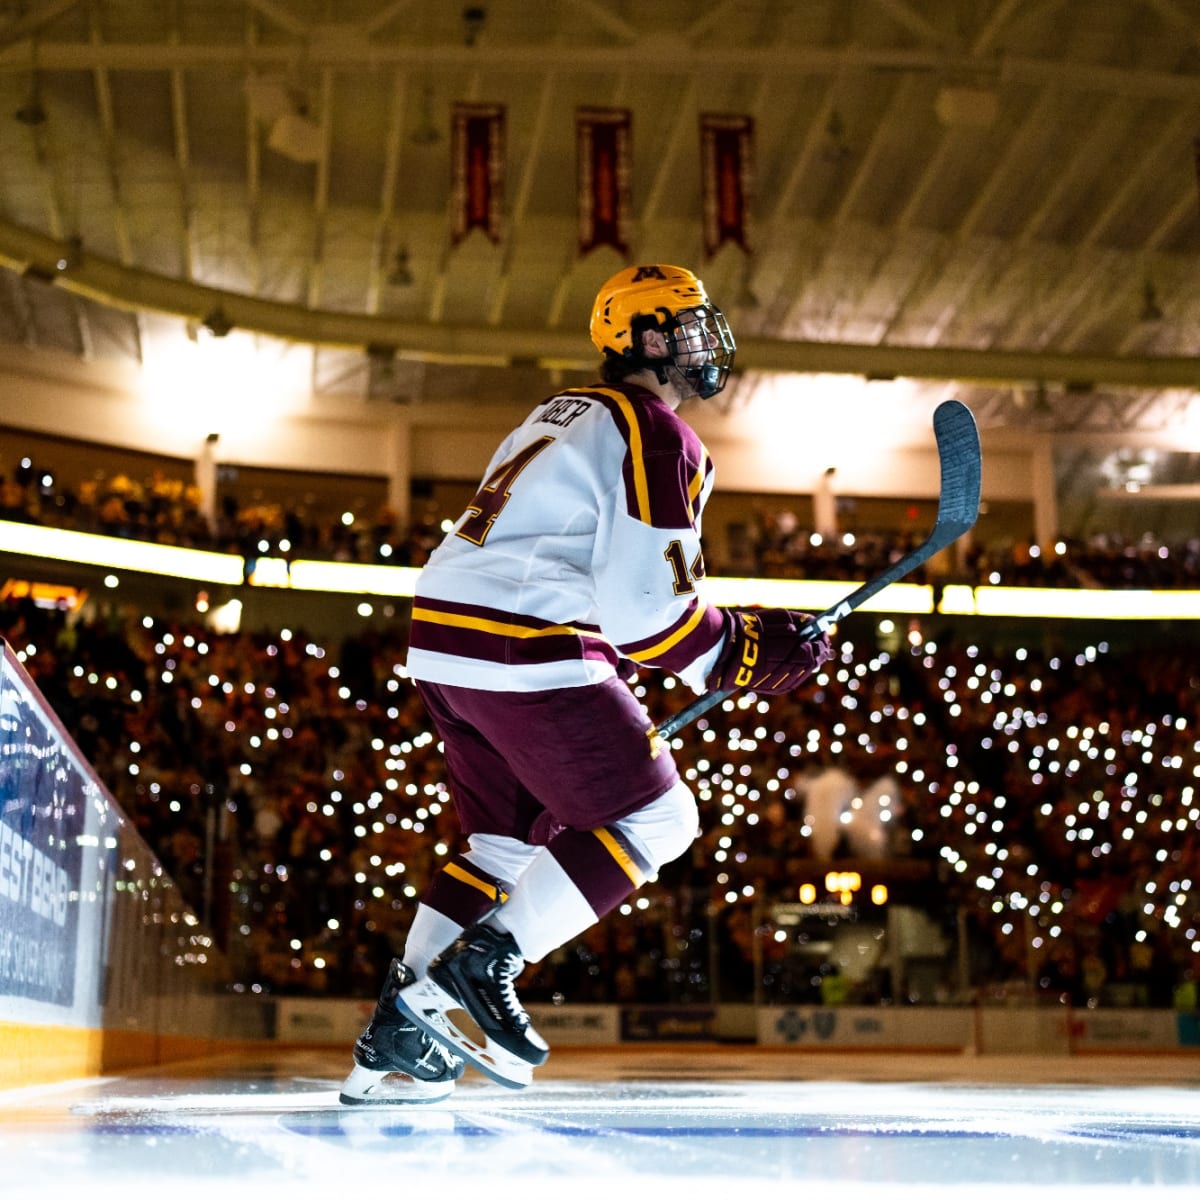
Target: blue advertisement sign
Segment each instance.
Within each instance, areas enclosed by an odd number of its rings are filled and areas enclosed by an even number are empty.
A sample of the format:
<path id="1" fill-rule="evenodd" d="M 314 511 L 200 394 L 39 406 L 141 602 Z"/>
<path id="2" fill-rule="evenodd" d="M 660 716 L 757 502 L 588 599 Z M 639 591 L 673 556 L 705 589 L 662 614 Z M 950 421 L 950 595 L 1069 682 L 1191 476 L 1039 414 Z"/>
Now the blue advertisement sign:
<path id="1" fill-rule="evenodd" d="M 84 834 L 89 795 L 97 786 L 80 766 L 75 750 L 22 667 L 6 646 L 0 664 L 0 994 L 70 1007 L 74 1003 L 76 959 Z"/>

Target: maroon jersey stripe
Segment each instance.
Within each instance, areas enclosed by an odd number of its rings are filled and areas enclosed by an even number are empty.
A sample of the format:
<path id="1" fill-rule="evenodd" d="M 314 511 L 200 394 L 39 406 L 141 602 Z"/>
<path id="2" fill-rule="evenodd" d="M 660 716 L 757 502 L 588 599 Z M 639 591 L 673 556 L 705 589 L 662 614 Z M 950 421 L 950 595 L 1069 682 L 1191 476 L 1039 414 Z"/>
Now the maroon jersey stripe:
<path id="1" fill-rule="evenodd" d="M 551 621 L 525 614 L 516 613 L 480 605 L 418 596 L 413 603 L 413 620 L 428 620 L 438 623 L 481 626 L 490 623 L 518 626 L 531 630 L 566 628 L 594 633 L 600 632 L 599 626 L 574 620 L 559 627 Z M 463 618 L 464 620 L 446 621 L 438 618 Z"/>
<path id="2" fill-rule="evenodd" d="M 654 637 L 620 645 L 621 653 L 636 662 L 653 666 L 676 673 L 712 649 L 724 634 L 724 621 L 719 609 L 694 600 L 682 616 L 669 629 Z"/>
<path id="3" fill-rule="evenodd" d="M 608 409 L 628 448 L 623 469 L 629 515 L 657 528 L 681 529 L 694 527 L 698 495 L 709 470 L 708 457 L 700 439 L 664 402 L 642 388 L 598 389 L 593 393 Z"/>
<path id="4" fill-rule="evenodd" d="M 497 663 L 516 665 L 528 665 L 577 660 L 606 661 L 615 666 L 618 656 L 612 645 L 602 638 L 582 633 L 563 632 L 536 636 L 514 636 L 507 633 L 460 625 L 447 625 L 429 621 L 413 619 L 410 634 L 410 646 L 417 649 Z"/>

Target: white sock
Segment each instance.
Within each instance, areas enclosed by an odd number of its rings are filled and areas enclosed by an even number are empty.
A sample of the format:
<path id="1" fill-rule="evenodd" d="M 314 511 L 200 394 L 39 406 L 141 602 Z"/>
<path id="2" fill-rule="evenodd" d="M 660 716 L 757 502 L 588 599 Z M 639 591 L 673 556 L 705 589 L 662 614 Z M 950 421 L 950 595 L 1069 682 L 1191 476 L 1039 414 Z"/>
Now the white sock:
<path id="1" fill-rule="evenodd" d="M 424 904 L 418 905 L 403 952 L 403 962 L 420 980 L 426 973 L 430 962 L 453 942 L 464 928 L 456 922 Z"/>
<path id="2" fill-rule="evenodd" d="M 594 910 L 551 853 L 539 856 L 528 866 L 504 906 L 489 918 L 487 922 L 510 933 L 516 941 L 522 956 L 528 962 L 538 962 L 546 955 L 593 925 L 598 919 Z"/>

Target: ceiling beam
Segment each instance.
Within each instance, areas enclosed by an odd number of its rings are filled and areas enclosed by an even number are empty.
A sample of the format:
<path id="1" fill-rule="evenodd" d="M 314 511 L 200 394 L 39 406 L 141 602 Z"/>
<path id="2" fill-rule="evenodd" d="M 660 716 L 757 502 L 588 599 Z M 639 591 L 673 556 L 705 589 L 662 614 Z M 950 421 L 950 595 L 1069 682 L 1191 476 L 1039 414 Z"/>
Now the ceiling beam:
<path id="1" fill-rule="evenodd" d="M 621 18 L 593 0 L 567 0 L 568 4 L 591 19 L 609 33 L 628 42 L 634 42 L 638 35 L 637 27 Z"/>
<path id="2" fill-rule="evenodd" d="M 534 360 L 543 366 L 594 370 L 595 356 L 586 338 L 576 332 L 442 324 L 437 321 L 415 322 L 334 311 L 322 311 L 226 292 L 132 268 L 90 253 L 61 273 L 54 268 L 69 248 L 64 243 L 0 219 L 0 264 L 20 272 L 33 265 L 67 291 L 125 311 L 153 311 L 199 321 L 216 309 L 222 310 L 235 327 L 283 340 L 328 347 L 361 348 L 374 344 L 394 345 L 402 358 L 429 362 L 509 365 L 516 360 Z M 1064 381 L 1140 389 L 1183 388 L 1200 389 L 1200 358 L 1190 356 L 1123 358 L 1111 356 L 813 342 L 743 339 L 738 356 L 748 369 L 771 372 L 812 372 L 990 382 Z"/>
<path id="3" fill-rule="evenodd" d="M 366 20 L 353 27 L 355 32 L 368 37 L 378 33 L 412 6 L 414 0 L 395 0 L 390 4 L 386 5 L 383 9 Z"/>
<path id="4" fill-rule="evenodd" d="M 694 129 L 696 120 L 697 76 L 688 76 L 686 87 L 676 96 L 675 113 L 670 132 L 658 160 L 658 166 L 647 194 L 647 198 L 641 212 L 637 215 L 638 232 L 637 241 L 645 241 L 647 228 L 656 216 L 669 186 L 677 180 L 676 162 L 689 131 Z"/>
<path id="5" fill-rule="evenodd" d="M 328 207 L 330 161 L 331 150 L 333 93 L 333 71 L 324 69 L 321 76 L 320 152 L 316 165 L 314 188 L 312 243 L 308 263 L 307 303 L 309 308 L 318 308 L 325 261 L 326 222 Z"/>
<path id="6" fill-rule="evenodd" d="M 921 40 L 939 47 L 955 46 L 957 42 L 956 36 L 939 28 L 929 21 L 903 0 L 875 0 L 876 5 L 884 10 L 898 23 Z"/>
<path id="7" fill-rule="evenodd" d="M 273 0 L 246 0 L 247 7 L 253 10 L 286 32 L 298 38 L 306 38 L 310 32 L 310 26 L 283 5 Z"/>
<path id="8" fill-rule="evenodd" d="M 1125 111 L 1122 101 L 1111 97 L 1102 112 L 1091 121 L 1089 132 L 1076 143 L 1074 150 L 1066 161 L 1058 165 L 1053 182 L 1045 191 L 1036 207 L 1025 220 L 1015 239 L 1018 245 L 1027 245 L 1037 237 L 1041 227 L 1051 213 L 1059 210 L 1064 197 L 1078 190 L 1077 177 L 1084 169 L 1100 162 L 1111 161 L 1110 155 L 1104 153 L 1104 143 L 1112 139 L 1113 126 L 1119 123 Z"/>
<path id="9" fill-rule="evenodd" d="M 976 33 L 968 48 L 968 53 L 973 57 L 979 57 L 990 51 L 992 44 L 1007 24 L 1013 12 L 1024 0 L 1003 0 L 994 6 L 983 23 Z"/>
<path id="10" fill-rule="evenodd" d="M 1008 140 L 1001 155 L 964 215 L 954 235 L 958 240 L 963 241 L 973 236 L 1014 166 L 1026 160 L 1029 141 L 1046 128 L 1045 120 L 1058 104 L 1059 98 L 1053 87 L 1046 87 L 1039 95 L 1027 113 L 1019 128 Z"/>
<path id="11" fill-rule="evenodd" d="M 797 321 L 809 303 L 809 290 L 823 285 L 822 271 L 836 256 L 840 247 L 839 234 L 851 219 L 854 207 L 864 187 L 868 186 L 875 173 L 875 165 L 879 155 L 886 150 L 894 116 L 908 101 L 914 86 L 914 76 L 900 80 L 870 138 L 865 150 L 858 159 L 852 175 L 833 216 L 828 234 L 824 239 L 824 250 L 806 272 L 810 287 L 800 288 L 794 300 L 785 310 L 780 322 L 781 328 L 788 329 Z M 840 286 L 836 295 L 839 302 L 845 292 Z"/>
<path id="12" fill-rule="evenodd" d="M 49 0 L 30 12 L 0 27 L 0 47 L 11 45 L 34 37 L 60 16 L 78 7 L 82 0 Z"/>
<path id="13" fill-rule="evenodd" d="M 856 168 L 833 217 L 834 226 L 839 227 L 850 220 L 863 190 L 876 179 L 876 164 L 880 156 L 893 144 L 893 126 L 896 121 L 908 119 L 908 106 L 914 92 L 917 77 L 911 75 L 903 78 L 888 99 L 886 107 L 857 163 Z"/>
<path id="14" fill-rule="evenodd" d="M 186 279 L 195 278 L 195 213 L 191 189 L 190 144 L 188 133 L 188 120 L 183 71 L 174 68 L 170 74 L 172 118 L 176 164 L 178 169 L 181 207 L 181 274 Z M 174 28 L 171 36 L 178 38 L 179 2 L 174 5 Z"/>
<path id="15" fill-rule="evenodd" d="M 660 42 L 652 38 L 626 46 L 590 46 L 572 42 L 446 44 L 384 43 L 365 40 L 352 36 L 235 48 L 229 42 L 155 43 L 22 42 L 0 49 L 0 74 L 36 70 L 153 70 L 219 68 L 226 71 L 232 63 L 272 70 L 400 65 L 416 69 L 494 69 L 540 74 L 553 65 L 559 72 L 649 70 L 662 78 L 714 72 L 754 77 L 769 73 L 795 78 L 796 73 L 838 75 L 876 70 L 976 74 L 985 68 L 1004 83 L 1056 85 L 1063 89 L 1134 96 L 1186 99 L 1200 97 L 1200 76 L 1148 69 L 1116 67 L 1005 55 L 992 60 L 928 49 L 913 50 L 854 46 L 834 49 L 784 43 L 763 47 L 746 47 L 717 42 L 692 45 L 675 59 L 663 55 Z"/>
<path id="16" fill-rule="evenodd" d="M 787 217 L 797 190 L 810 172 L 813 159 L 825 140 L 836 103 L 836 88 L 829 85 L 810 122 L 803 142 L 782 185 L 777 191 L 775 201 L 766 224 L 768 229 L 777 228 Z"/>
<path id="17" fill-rule="evenodd" d="M 262 231 L 261 142 L 257 115 L 252 104 L 247 102 L 245 108 L 247 233 L 249 253 L 246 270 L 251 292 L 258 293 L 262 278 L 261 236 Z M 247 11 L 245 27 L 245 45 L 251 49 L 257 44 L 258 32 L 257 20 L 253 12 Z"/>
<path id="18" fill-rule="evenodd" d="M 551 69 L 543 80 L 528 151 L 521 173 L 512 207 L 507 219 L 509 234 L 504 240 L 500 270 L 494 284 L 489 310 L 488 323 L 494 325 L 500 324 L 511 280 L 513 262 L 517 243 L 524 225 L 537 168 L 545 143 L 552 110 L 552 99 L 556 83 L 555 72 Z"/>
<path id="19" fill-rule="evenodd" d="M 109 71 L 102 66 L 93 70 L 97 107 L 101 125 L 105 161 L 113 197 L 113 217 L 119 254 L 122 264 L 129 265 L 133 260 L 133 251 L 117 158 L 115 121 Z M 98 13 L 93 6 L 89 14 L 90 34 L 93 45 L 103 45 Z M 75 217 L 77 222 L 82 215 L 76 212 Z"/>
<path id="20" fill-rule="evenodd" d="M 400 244 L 393 244 L 392 222 L 394 217 L 397 183 L 402 150 L 405 115 L 407 107 L 407 75 L 397 68 L 393 73 L 387 130 L 384 147 L 379 209 L 373 241 L 366 307 L 369 313 L 378 313 L 383 288 L 390 266 L 388 256 L 397 253 Z"/>

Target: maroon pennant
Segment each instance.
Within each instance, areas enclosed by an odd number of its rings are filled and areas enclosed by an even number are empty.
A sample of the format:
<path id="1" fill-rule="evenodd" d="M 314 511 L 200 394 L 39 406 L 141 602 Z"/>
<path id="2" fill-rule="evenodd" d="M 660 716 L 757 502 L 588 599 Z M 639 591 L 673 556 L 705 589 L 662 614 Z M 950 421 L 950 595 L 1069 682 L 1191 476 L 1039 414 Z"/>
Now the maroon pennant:
<path id="1" fill-rule="evenodd" d="M 744 115 L 701 114 L 700 123 L 705 252 L 710 258 L 729 240 L 749 253 L 749 207 L 752 196 L 753 146 L 754 118 Z"/>
<path id="2" fill-rule="evenodd" d="M 497 243 L 501 237 L 504 179 L 504 106 L 492 104 L 455 103 L 453 110 L 452 174 L 452 245 L 456 245 L 475 229 L 481 229 L 492 242 Z"/>
<path id="3" fill-rule="evenodd" d="M 628 255 L 631 179 L 631 115 L 628 109 L 579 108 L 577 112 L 577 169 L 580 255 L 584 255 L 601 245 L 611 246 L 623 255 Z"/>

